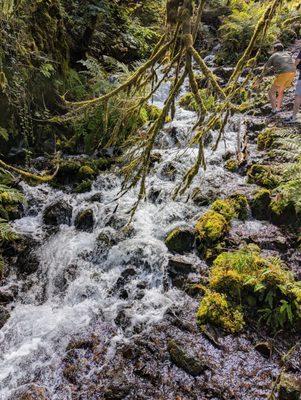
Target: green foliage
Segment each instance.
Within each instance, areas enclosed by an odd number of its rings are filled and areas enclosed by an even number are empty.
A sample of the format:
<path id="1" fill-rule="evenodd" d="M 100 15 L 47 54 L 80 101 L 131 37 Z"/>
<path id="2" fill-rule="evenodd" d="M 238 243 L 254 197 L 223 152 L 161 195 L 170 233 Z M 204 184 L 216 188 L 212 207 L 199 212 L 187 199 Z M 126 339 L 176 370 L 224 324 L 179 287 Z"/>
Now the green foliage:
<path id="1" fill-rule="evenodd" d="M 227 231 L 228 231 L 229 225 L 227 221 L 224 216 L 217 212 L 212 210 L 210 210 L 203 215 L 197 222 L 195 226 L 199 239 L 203 245 L 209 246 L 215 243 L 219 240 L 223 238 Z"/>
<path id="2" fill-rule="evenodd" d="M 10 205 L 14 204 L 23 203 L 25 202 L 25 199 L 22 193 L 16 189 L 14 189 L 2 184 L 0 184 L 0 204 L 5 206 L 6 205 Z"/>
<path id="3" fill-rule="evenodd" d="M 233 303 L 237 306 L 242 306 L 244 311 L 245 316 L 250 316 L 258 319 L 262 322 L 268 325 L 271 329 L 276 330 L 288 325 L 292 327 L 300 321 L 301 315 L 301 282 L 295 280 L 291 272 L 284 267 L 280 259 L 274 258 L 263 258 L 260 254 L 260 249 L 255 246 L 249 246 L 241 250 L 236 251 L 232 253 L 226 252 L 219 255 L 214 262 L 210 274 L 209 289 L 226 296 L 227 300 Z"/>
<path id="4" fill-rule="evenodd" d="M 232 13 L 224 18 L 219 31 L 219 36 L 221 44 L 221 49 L 218 55 L 218 59 L 224 64 L 225 60 L 230 61 L 236 61 L 248 45 L 256 25 L 259 20 L 262 16 L 266 8 L 266 2 L 261 2 L 253 0 L 248 1 L 240 0 L 231 1 Z M 296 9 L 297 3 L 295 0 L 290 2 L 285 2 L 270 28 L 264 41 L 258 42 L 255 50 L 261 46 L 263 53 L 267 53 L 276 40 L 286 40 L 297 35 L 290 24 L 286 22 L 298 14 Z"/>

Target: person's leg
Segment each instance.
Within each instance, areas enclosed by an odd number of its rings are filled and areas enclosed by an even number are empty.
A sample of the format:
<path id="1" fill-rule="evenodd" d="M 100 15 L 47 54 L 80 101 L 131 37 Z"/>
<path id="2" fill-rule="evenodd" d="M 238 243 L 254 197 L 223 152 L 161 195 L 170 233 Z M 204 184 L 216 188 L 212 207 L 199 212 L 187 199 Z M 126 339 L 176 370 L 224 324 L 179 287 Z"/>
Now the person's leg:
<path id="1" fill-rule="evenodd" d="M 277 110 L 280 111 L 281 111 L 283 100 L 284 95 L 285 87 L 279 87 L 278 89 L 277 106 Z"/>
<path id="2" fill-rule="evenodd" d="M 268 94 L 269 99 L 273 110 L 276 110 L 277 102 L 276 95 L 277 91 L 277 87 L 275 85 L 271 85 L 273 86 L 269 89 Z"/>

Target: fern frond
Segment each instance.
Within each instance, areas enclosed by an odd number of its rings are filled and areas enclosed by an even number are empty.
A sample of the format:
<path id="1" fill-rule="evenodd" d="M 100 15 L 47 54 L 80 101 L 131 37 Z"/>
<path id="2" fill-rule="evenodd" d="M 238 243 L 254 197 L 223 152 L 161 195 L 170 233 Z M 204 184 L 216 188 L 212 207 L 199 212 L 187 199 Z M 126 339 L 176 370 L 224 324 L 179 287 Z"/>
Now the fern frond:
<path id="1" fill-rule="evenodd" d="M 1 184 L 0 185 L 0 204 L 10 204 L 25 203 L 25 199 L 23 194 L 19 191 L 17 189 L 11 188 L 5 185 Z"/>
<path id="2" fill-rule="evenodd" d="M 1 218 L 0 219 L 0 243 L 3 242 L 8 242 L 16 239 L 18 236 L 11 228 L 7 221 Z"/>

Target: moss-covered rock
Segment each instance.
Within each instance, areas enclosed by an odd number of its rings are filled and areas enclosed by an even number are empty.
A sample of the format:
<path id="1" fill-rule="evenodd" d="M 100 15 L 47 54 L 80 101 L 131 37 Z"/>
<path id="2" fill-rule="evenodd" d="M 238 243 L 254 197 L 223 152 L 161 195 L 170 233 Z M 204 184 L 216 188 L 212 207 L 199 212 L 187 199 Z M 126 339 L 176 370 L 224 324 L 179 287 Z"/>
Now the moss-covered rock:
<path id="1" fill-rule="evenodd" d="M 193 229 L 180 227 L 171 231 L 168 235 L 165 240 L 165 244 L 167 247 L 169 251 L 176 253 L 183 254 L 183 253 L 191 251 L 193 249 L 195 241 L 195 232 Z"/>
<path id="2" fill-rule="evenodd" d="M 230 202 L 231 201 L 235 211 L 238 218 L 242 220 L 246 220 L 248 216 L 249 206 L 248 201 L 246 196 L 240 193 L 235 193 L 229 197 Z"/>
<path id="3" fill-rule="evenodd" d="M 272 128 L 266 128 L 258 135 L 257 140 L 257 146 L 258 150 L 262 151 L 271 148 L 275 138 L 275 130 Z"/>
<path id="4" fill-rule="evenodd" d="M 229 225 L 227 221 L 224 216 L 217 212 L 212 210 L 210 210 L 203 215 L 197 222 L 195 226 L 198 236 L 198 238 L 204 245 L 209 246 L 213 244 L 222 239 L 229 229 Z"/>
<path id="5" fill-rule="evenodd" d="M 222 294 L 212 291 L 206 291 L 205 295 L 202 299 L 196 316 L 197 318 L 197 323 L 202 326 L 203 325 L 210 324 L 218 326 L 224 329 L 229 332 L 234 333 L 238 332 L 242 330 L 244 326 L 244 319 L 242 311 L 240 306 L 235 306 L 228 302 L 226 295 Z"/>
<path id="6" fill-rule="evenodd" d="M 94 223 L 95 223 L 94 214 L 92 209 L 87 209 L 78 213 L 75 219 L 75 227 L 79 230 L 88 232 L 92 232 L 93 231 Z"/>
<path id="7" fill-rule="evenodd" d="M 82 179 L 90 179 L 94 177 L 96 173 L 94 169 L 90 166 L 88 165 L 85 165 L 81 166 L 78 172 L 79 172 L 79 178 Z"/>
<path id="8" fill-rule="evenodd" d="M 279 183 L 279 179 L 273 172 L 270 166 L 255 164 L 248 168 L 247 172 L 248 180 L 249 183 L 253 183 L 270 189 L 276 188 Z"/>
<path id="9" fill-rule="evenodd" d="M 223 199 L 218 199 L 211 205 L 211 209 L 222 215 L 227 221 L 228 222 L 230 222 L 233 218 L 237 216 L 236 210 L 235 210 L 234 206 L 234 202 L 229 199 L 221 200 Z"/>
<path id="10" fill-rule="evenodd" d="M 301 224 L 301 211 L 297 210 L 294 200 L 282 194 L 276 194 L 272 199 L 270 205 L 271 214 L 272 222 L 278 225 L 290 225 L 294 227 L 299 228 Z"/>
<path id="11" fill-rule="evenodd" d="M 179 101 L 179 105 L 185 109 L 191 111 L 198 111 L 199 108 L 194 96 L 192 92 L 188 92 L 182 96 Z M 199 94 L 203 101 L 204 106 L 205 106 L 208 111 L 212 110 L 213 107 L 215 103 L 215 100 L 213 96 L 205 89 L 199 89 Z"/>
<path id="12" fill-rule="evenodd" d="M 75 193 L 83 193 L 91 191 L 92 185 L 92 181 L 90 179 L 86 179 L 88 180 L 85 180 L 76 186 L 74 190 Z"/>
<path id="13" fill-rule="evenodd" d="M 231 172 L 237 172 L 237 171 L 239 167 L 239 165 L 236 159 L 230 159 L 226 161 L 225 166 L 226 169 Z"/>
<path id="14" fill-rule="evenodd" d="M 252 214 L 256 219 L 263 220 L 269 220 L 271 215 L 270 211 L 271 195 L 271 191 L 267 189 L 260 189 L 253 194 L 253 197 L 251 202 L 251 206 Z"/>
<path id="15" fill-rule="evenodd" d="M 72 206 L 68 204 L 65 200 L 59 200 L 47 206 L 44 211 L 43 216 L 43 220 L 46 225 L 50 225 L 57 226 L 61 224 L 65 224 L 69 225 L 71 224 L 72 212 Z"/>

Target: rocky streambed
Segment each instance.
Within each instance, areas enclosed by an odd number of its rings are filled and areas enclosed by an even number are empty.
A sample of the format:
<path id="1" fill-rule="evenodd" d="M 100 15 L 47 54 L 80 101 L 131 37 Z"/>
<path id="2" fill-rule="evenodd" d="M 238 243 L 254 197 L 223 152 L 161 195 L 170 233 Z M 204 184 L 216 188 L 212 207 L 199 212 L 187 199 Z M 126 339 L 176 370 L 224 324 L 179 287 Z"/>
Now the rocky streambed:
<path id="1" fill-rule="evenodd" d="M 223 243 L 223 250 L 231 251 L 249 243 L 259 245 L 264 255 L 281 257 L 300 279 L 301 256 L 294 232 L 271 223 L 268 208 L 253 201 L 264 171 L 248 168 L 266 157 L 266 152 L 257 150 L 257 138 L 267 122 L 260 117 L 233 116 L 227 126 L 224 139 L 213 153 L 211 147 L 219 132 L 213 131 L 208 138 L 206 148 L 207 170 L 199 175 L 188 193 L 175 201 L 170 198 L 172 192 L 196 157 L 197 149 L 187 146 L 196 117 L 195 113 L 178 107 L 175 119 L 162 130 L 154 151 L 154 162 L 148 181 L 148 199 L 141 204 L 132 222 L 128 225 L 129 211 L 135 201 L 138 189 L 133 190 L 117 201 L 122 179 L 117 168 L 101 173 L 94 181 L 90 191 L 79 194 L 69 193 L 67 181 L 65 190 L 43 185 L 34 188 L 23 183 L 22 188 L 29 202 L 23 216 L 12 224 L 21 238 L 5 250 L 6 259 L 10 262 L 10 269 L 0 288 L 1 314 L 0 349 L 0 399 L 22 400 L 173 399 L 226 399 L 260 400 L 265 399 L 298 399 L 301 373 L 299 335 L 284 328 L 272 336 L 264 326 L 259 329 L 255 320 L 250 320 L 241 334 L 231 334 L 209 324 L 201 332 L 195 317 L 203 293 L 197 289 L 198 282 L 207 282 L 211 261 L 200 256 L 195 239 L 195 224 L 207 211 L 215 199 L 244 194 L 248 202 L 243 220 L 233 217 Z M 248 138 L 248 159 L 239 169 L 230 163 L 241 150 L 244 138 Z M 166 246 L 166 238 L 175 228 L 185 233 L 180 238 L 180 249 Z M 167 87 L 155 99 L 155 104 L 161 106 Z"/>

